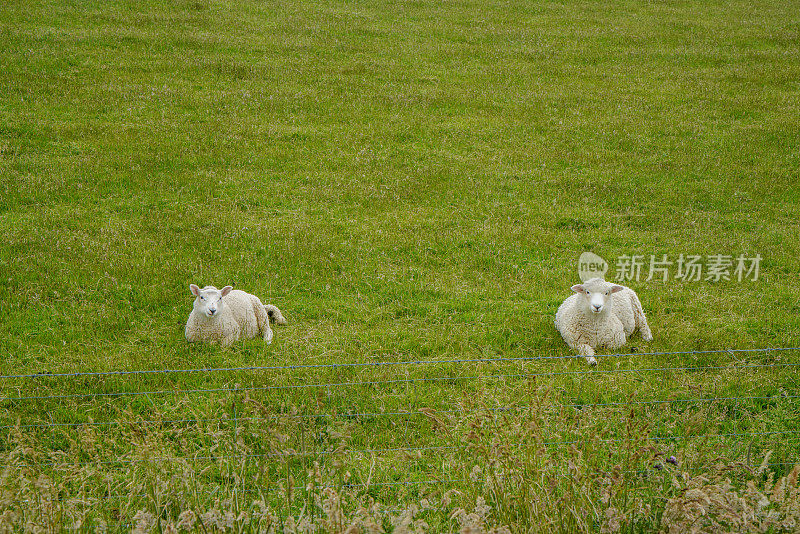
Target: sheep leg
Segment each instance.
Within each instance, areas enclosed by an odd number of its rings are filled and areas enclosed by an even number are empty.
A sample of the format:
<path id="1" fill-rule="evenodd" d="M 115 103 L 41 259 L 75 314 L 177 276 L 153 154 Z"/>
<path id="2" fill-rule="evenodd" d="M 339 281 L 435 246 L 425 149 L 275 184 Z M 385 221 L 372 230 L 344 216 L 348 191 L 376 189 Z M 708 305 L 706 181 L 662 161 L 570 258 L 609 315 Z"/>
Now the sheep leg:
<path id="1" fill-rule="evenodd" d="M 608 348 L 615 349 L 622 347 L 626 344 L 626 336 L 624 330 L 621 329 L 615 333 L 611 342 L 607 344 Z"/>
<path id="2" fill-rule="evenodd" d="M 642 305 L 637 295 L 634 292 L 631 297 L 636 329 L 638 328 L 644 341 L 652 341 L 653 337 L 645 316 Z"/>
<path id="3" fill-rule="evenodd" d="M 240 326 L 232 316 L 220 318 L 224 321 L 222 332 L 222 336 L 220 340 L 220 345 L 224 348 L 229 347 L 241 338 L 242 331 Z"/>
<path id="4" fill-rule="evenodd" d="M 577 351 L 579 355 L 585 357 L 589 365 L 594 366 L 598 364 L 595 358 L 594 359 L 595 352 L 593 348 L 589 345 L 584 343 L 577 346 Z"/>
<path id="5" fill-rule="evenodd" d="M 257 322 L 258 330 L 262 335 L 264 340 L 267 344 L 270 344 L 273 338 L 273 334 L 270 326 L 269 307 L 261 303 L 260 299 L 252 295 L 251 300 L 256 318 Z"/>
<path id="6" fill-rule="evenodd" d="M 263 330 L 264 330 L 263 338 L 266 343 L 266 344 L 270 344 L 273 338 L 273 333 L 270 326 L 268 321 L 267 321 Z"/>
<path id="7" fill-rule="evenodd" d="M 639 327 L 643 340 L 648 342 L 654 340 L 648 324 L 646 320 L 644 315 L 642 314 L 641 318 L 642 322 L 641 326 Z"/>

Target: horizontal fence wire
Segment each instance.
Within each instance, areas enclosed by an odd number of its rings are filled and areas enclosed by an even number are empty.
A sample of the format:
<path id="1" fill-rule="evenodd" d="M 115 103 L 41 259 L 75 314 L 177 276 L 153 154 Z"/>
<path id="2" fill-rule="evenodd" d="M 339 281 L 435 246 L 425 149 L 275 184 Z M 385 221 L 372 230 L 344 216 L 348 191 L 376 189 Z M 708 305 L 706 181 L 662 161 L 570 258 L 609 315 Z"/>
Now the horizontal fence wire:
<path id="1" fill-rule="evenodd" d="M 334 484 L 323 484 L 317 487 L 324 488 L 356 488 L 427 485 L 440 484 L 451 484 L 472 481 L 468 478 L 431 478 L 422 480 L 358 483 Z M 620 474 L 645 474 L 654 470 L 672 470 L 689 473 L 707 470 L 712 464 L 706 464 L 702 466 L 688 467 L 677 466 L 673 468 L 668 467 L 668 461 L 666 464 L 654 464 L 651 469 L 646 470 L 638 469 L 620 471 Z M 772 462 L 764 464 L 748 464 L 736 462 L 722 467 L 754 469 L 795 466 L 800 464 L 800 457 L 790 462 Z M 271 486 L 257 486 L 246 489 L 234 489 L 234 493 L 252 493 L 267 494 L 277 490 L 277 485 Z M 87 497 L 99 500 L 109 500 L 137 498 L 147 498 L 148 494 L 129 494 L 121 494 Z M 572 477 L 570 473 L 549 473 L 558 478 Z M 200 493 L 212 495 L 220 491 L 220 487 L 214 490 L 206 491 Z M 29 498 L 12 501 L 19 504 L 29 502 Z"/>
<path id="2" fill-rule="evenodd" d="M 0 429 L 24 428 L 75 427 L 83 426 L 160 425 L 188 423 L 233 422 L 266 422 L 281 418 L 292 419 L 349 418 L 363 418 L 425 416 L 432 414 L 462 414 L 468 411 L 463 409 L 438 410 L 423 408 L 415 411 L 343 413 L 330 413 L 326 412 L 297 414 L 285 413 L 275 413 L 270 416 L 193 418 L 134 420 L 126 421 L 120 420 L 53 423 L 51 422 L 0 426 Z M 695 402 L 699 403 L 721 401 L 783 400 L 800 399 L 800 395 L 775 395 L 769 396 L 705 397 L 594 403 L 560 403 L 552 404 L 547 408 L 574 408 L 579 409 L 597 407 L 617 407 L 682 403 L 686 404 Z M 493 412 L 521 411 L 539 408 L 533 405 L 520 405 L 488 408 L 484 411 Z M 243 391 L 241 388 L 234 391 Z"/>
<path id="3" fill-rule="evenodd" d="M 201 461 L 238 460 L 265 458 L 310 458 L 334 455 L 369 455 L 406 452 L 422 452 L 456 450 L 468 451 L 468 446 L 462 445 L 434 445 L 432 446 L 404 447 L 396 447 L 369 449 L 339 449 L 319 451 L 299 452 L 291 450 L 278 452 L 262 453 L 228 454 L 203 456 L 167 457 L 144 457 L 140 458 L 59 463 L 55 461 L 47 462 L 36 462 L 36 465 L 45 467 L 60 466 L 78 467 L 88 465 L 123 465 L 144 463 L 193 462 Z M 747 437 L 775 435 L 793 435 L 800 434 L 800 430 L 782 430 L 774 431 L 714 434 L 711 433 L 703 434 L 652 436 L 646 439 L 653 441 L 661 441 L 712 438 Z M 545 442 L 538 444 L 521 442 L 508 444 L 515 447 L 524 446 L 539 446 L 553 447 L 577 444 L 586 440 L 574 440 L 565 441 Z M 600 443 L 622 443 L 635 440 L 632 436 L 628 438 L 596 439 Z M 15 466 L 9 465 L 0 465 L 0 468 L 10 468 Z M 642 439 L 639 435 L 635 439 Z"/>
<path id="4" fill-rule="evenodd" d="M 578 376 L 631 373 L 726 371 L 799 367 L 800 362 L 745 363 L 736 358 L 736 354 L 744 354 L 798 351 L 800 347 L 732 349 L 669 352 L 621 353 L 597 356 L 601 358 L 632 356 L 673 356 L 729 354 L 736 360 L 726 365 L 688 366 L 534 372 L 528 373 L 422 377 L 382 380 L 233 387 L 182 389 L 158 389 L 150 391 L 116 391 L 92 393 L 6 397 L 0 396 L 0 400 L 16 403 L 35 400 L 84 399 L 160 395 L 183 395 L 318 388 L 349 387 L 470 380 L 491 380 L 573 375 Z M 199 373 L 217 373 L 368 368 L 453 364 L 522 363 L 539 360 L 574 359 L 573 355 L 503 358 L 474 358 L 439 360 L 409 360 L 405 361 L 207 368 L 24 374 L 0 376 L 4 380 L 37 380 L 36 385 L 48 379 L 66 379 L 76 377 L 132 377 L 146 375 Z M 166 464 L 172 462 L 207 462 L 285 458 L 311 458 L 335 455 L 372 456 L 400 453 L 423 453 L 470 450 L 467 444 L 439 445 L 309 451 L 284 450 L 276 452 L 219 454 L 108 459 L 110 460 L 29 462 L 21 456 L 22 465 L 42 467 L 75 468 L 85 465 L 127 465 L 145 463 Z M 465 409 L 424 409 L 401 411 L 346 413 L 327 412 L 313 413 L 275 413 L 268 416 L 150 419 L 135 421 L 111 420 L 107 421 L 19 423 L 0 426 L 3 430 L 14 429 L 68 428 L 87 426 L 194 424 L 217 422 L 237 425 L 246 422 L 271 421 L 275 419 L 406 417 L 422 415 L 468 413 Z M 549 405 L 546 409 L 609 407 L 720 402 L 797 400 L 800 396 L 782 393 L 770 396 L 703 397 L 587 403 L 561 403 Z M 737 439 L 745 443 L 758 437 L 799 435 L 800 430 L 775 430 L 769 431 L 682 434 L 647 436 L 645 440 L 655 442 L 694 440 Z M 468 481 L 467 478 L 432 478 L 423 480 L 390 481 L 342 484 L 327 486 L 352 488 L 406 486 L 433 484 L 455 484 Z M 575 439 L 559 441 L 507 443 L 514 447 L 558 447 L 579 444 L 587 440 Z M 541 406 L 517 405 L 477 409 L 495 413 L 536 409 Z M 633 437 L 593 439 L 593 443 L 622 443 L 633 441 Z M 131 494 L 83 498 L 109 499 L 137 497 Z M 765 464 L 769 467 L 795 465 L 794 461 Z M 736 467 L 753 468 L 763 467 L 738 463 Z M 245 490 L 257 492 L 270 488 L 255 487 Z M 0 465 L 0 468 L 16 468 L 20 465 Z M 572 476 L 567 473 L 554 476 Z M 635 470 L 626 473 L 643 473 Z"/>
<path id="5" fill-rule="evenodd" d="M 210 388 L 139 391 L 52 395 L 9 397 L 0 397 L 0 401 L 10 401 L 15 402 L 27 400 L 68 399 L 161 395 L 170 394 L 174 395 L 185 394 L 258 391 L 361 386 L 424 382 L 438 382 L 465 380 L 481 380 L 540 377 L 551 376 L 636 373 L 670 371 L 695 371 L 728 370 L 799 367 L 800 362 L 794 363 L 782 363 L 739 365 L 678 367 L 673 367 L 610 369 L 594 369 L 586 371 L 573 371 L 488 375 L 451 376 L 414 378 L 368 381 L 280 385 L 268 386 L 230 387 Z"/>
<path id="6" fill-rule="evenodd" d="M 559 355 L 555 356 L 535 356 L 506 358 L 502 357 L 492 358 L 459 359 L 441 360 L 418 360 L 375 362 L 365 362 L 322 364 L 311 364 L 276 366 L 252 366 L 213 368 L 172 369 L 145 370 L 54 373 L 44 373 L 9 375 L 0 375 L 0 379 L 49 378 L 83 377 L 94 376 L 114 376 L 181 373 L 208 373 L 242 371 L 262 371 L 266 370 L 281 371 L 304 369 L 319 369 L 365 367 L 428 365 L 451 363 L 481 363 L 518 362 L 542 360 L 575 359 L 576 355 Z M 798 351 L 800 347 L 777 347 L 772 348 L 728 349 L 661 352 L 597 354 L 601 358 L 632 356 L 638 357 L 647 356 L 729 354 L 736 353 L 761 353 L 783 351 Z"/>

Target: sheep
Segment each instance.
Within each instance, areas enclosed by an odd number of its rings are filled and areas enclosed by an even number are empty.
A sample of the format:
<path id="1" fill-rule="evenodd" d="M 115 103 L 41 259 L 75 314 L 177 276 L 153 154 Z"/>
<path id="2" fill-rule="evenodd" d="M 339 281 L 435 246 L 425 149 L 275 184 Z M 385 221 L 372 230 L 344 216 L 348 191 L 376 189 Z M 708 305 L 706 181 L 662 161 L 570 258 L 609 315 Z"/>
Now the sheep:
<path id="1" fill-rule="evenodd" d="M 270 320 L 282 325 L 288 323 L 276 306 L 263 304 L 258 297 L 239 290 L 235 290 L 230 286 L 225 286 L 220 290 L 213 286 L 207 286 L 201 289 L 196 284 L 190 284 L 190 290 L 196 297 L 184 331 L 188 342 L 219 342 L 225 348 L 240 339 L 250 339 L 261 335 L 268 345 L 272 340 L 273 334 L 269 324 Z"/>
<path id="2" fill-rule="evenodd" d="M 565 300 L 558 309 L 555 318 L 556 329 L 560 332 L 565 342 L 591 365 L 596 365 L 595 348 L 602 347 L 615 349 L 624 345 L 628 336 L 638 329 L 644 341 L 652 341 L 652 335 L 641 304 L 636 294 L 632 289 L 607 282 L 601 278 L 593 278 L 570 288 L 576 293 Z"/>

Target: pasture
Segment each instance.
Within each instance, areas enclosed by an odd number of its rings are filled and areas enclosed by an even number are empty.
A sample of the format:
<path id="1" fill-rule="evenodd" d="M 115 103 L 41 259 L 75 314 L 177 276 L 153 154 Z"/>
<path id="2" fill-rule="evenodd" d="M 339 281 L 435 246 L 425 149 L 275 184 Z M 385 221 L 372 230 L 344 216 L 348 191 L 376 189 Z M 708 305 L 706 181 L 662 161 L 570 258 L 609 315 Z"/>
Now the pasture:
<path id="1" fill-rule="evenodd" d="M 751 350 L 800 347 L 800 20 L 797 2 L 767 0 L 611 2 L 410 1 L 9 1 L 0 6 L 0 496 L 0 530 L 6 531 L 269 532 L 647 532 L 689 528 L 794 531 L 800 499 L 797 484 L 800 350 Z M 645 258 L 641 277 L 623 282 L 639 293 L 655 338 L 650 344 L 635 336 L 621 354 L 600 359 L 596 369 L 571 355 L 553 326 L 554 312 L 577 280 L 578 257 L 589 250 L 612 264 L 623 255 Z M 280 308 L 290 324 L 274 327 L 274 342 L 244 341 L 228 349 L 186 344 L 183 328 L 192 305 L 189 283 L 241 288 Z M 730 278 L 699 280 L 647 278 L 649 258 L 731 256 Z M 758 279 L 733 275 L 738 256 L 761 258 Z"/>

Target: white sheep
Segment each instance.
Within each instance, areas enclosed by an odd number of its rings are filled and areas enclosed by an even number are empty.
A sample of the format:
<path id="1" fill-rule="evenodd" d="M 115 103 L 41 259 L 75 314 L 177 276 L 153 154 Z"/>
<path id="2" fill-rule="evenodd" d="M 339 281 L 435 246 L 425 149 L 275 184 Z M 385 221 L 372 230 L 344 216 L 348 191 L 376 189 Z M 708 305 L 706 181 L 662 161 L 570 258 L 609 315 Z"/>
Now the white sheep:
<path id="1" fill-rule="evenodd" d="M 636 294 L 632 289 L 607 282 L 601 278 L 593 278 L 571 288 L 576 294 L 570 296 L 561 305 L 557 311 L 554 324 L 567 344 L 580 355 L 585 356 L 589 365 L 596 365 L 595 350 L 599 347 L 615 349 L 624 345 L 628 336 L 638 329 L 644 341 L 652 341 L 652 335 L 641 304 Z"/>
<path id="2" fill-rule="evenodd" d="M 207 286 L 201 289 L 196 284 L 190 284 L 190 290 L 196 297 L 184 331 L 188 342 L 219 342 L 225 348 L 240 339 L 250 339 L 261 335 L 268 345 L 272 340 L 273 334 L 269 324 L 270 320 L 282 325 L 288 323 L 278 308 L 272 305 L 264 305 L 258 297 L 239 290 L 235 290 L 230 286 L 225 286 L 220 290 L 213 286 Z"/>

